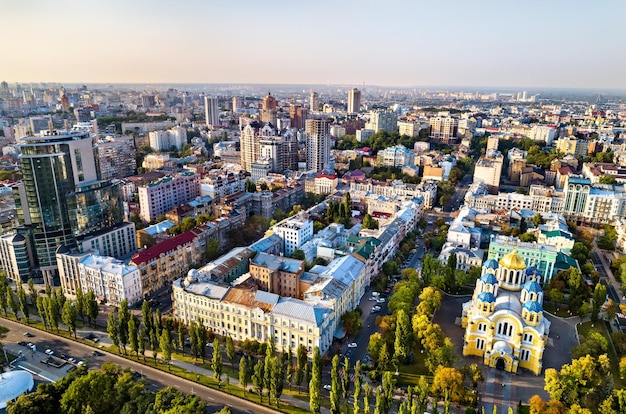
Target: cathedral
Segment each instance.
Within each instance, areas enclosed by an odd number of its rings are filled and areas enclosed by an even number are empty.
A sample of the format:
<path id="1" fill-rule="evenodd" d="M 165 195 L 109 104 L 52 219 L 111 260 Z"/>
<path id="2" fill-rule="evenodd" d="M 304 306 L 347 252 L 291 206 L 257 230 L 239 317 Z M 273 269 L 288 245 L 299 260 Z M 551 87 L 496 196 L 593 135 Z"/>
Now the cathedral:
<path id="1" fill-rule="evenodd" d="M 541 276 L 538 270 L 532 266 L 528 267 L 518 252 L 514 250 L 500 258 L 499 262 L 493 259 L 489 259 L 483 263 L 481 276 L 478 280 L 471 300 L 463 304 L 462 315 L 462 326 L 465 330 L 463 352 L 465 356 L 472 355 L 482 357 L 485 365 L 511 372 L 517 372 L 520 367 L 530 371 L 537 375 L 541 374 L 543 363 L 543 354 L 550 327 L 550 321 L 544 318 L 542 305 L 543 301 L 543 291 L 541 285 Z"/>

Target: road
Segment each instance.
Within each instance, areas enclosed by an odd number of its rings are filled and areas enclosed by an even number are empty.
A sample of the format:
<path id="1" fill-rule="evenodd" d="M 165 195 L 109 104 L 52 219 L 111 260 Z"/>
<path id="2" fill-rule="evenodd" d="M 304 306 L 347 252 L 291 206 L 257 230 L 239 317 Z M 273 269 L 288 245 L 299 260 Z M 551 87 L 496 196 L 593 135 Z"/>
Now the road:
<path id="1" fill-rule="evenodd" d="M 134 371 L 142 373 L 148 382 L 148 388 L 155 391 L 170 385 L 187 394 L 194 393 L 207 403 L 209 412 L 214 412 L 220 410 L 226 405 L 230 406 L 232 411 L 236 413 L 276 413 L 277 411 L 246 401 L 230 395 L 175 376 L 165 372 L 102 351 L 103 355 L 98 357 L 92 355 L 94 348 L 84 344 L 76 342 L 39 330 L 26 328 L 22 325 L 6 319 L 0 319 L 0 325 L 5 326 L 10 330 L 3 342 L 7 350 L 12 353 L 18 354 L 19 351 L 26 352 L 26 360 L 30 357 L 25 347 L 17 345 L 18 340 L 36 343 L 39 352 L 35 355 L 35 361 L 41 354 L 41 350 L 52 349 L 56 355 L 63 353 L 88 362 L 90 368 L 98 368 L 105 362 L 113 362 L 123 367 L 127 367 Z M 26 329 L 35 336 L 31 338 L 23 337 Z"/>

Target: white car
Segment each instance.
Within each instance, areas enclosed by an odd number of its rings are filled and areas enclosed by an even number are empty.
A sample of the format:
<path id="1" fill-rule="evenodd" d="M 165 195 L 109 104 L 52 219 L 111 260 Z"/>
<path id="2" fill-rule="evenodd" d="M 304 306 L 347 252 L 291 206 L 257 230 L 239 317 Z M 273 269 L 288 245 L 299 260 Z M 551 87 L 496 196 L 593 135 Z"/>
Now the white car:
<path id="1" fill-rule="evenodd" d="M 322 387 L 326 390 L 331 391 L 332 389 L 331 385 L 325 385 Z"/>
<path id="2" fill-rule="evenodd" d="M 379 298 L 378 300 L 377 298 L 377 303 L 385 303 L 385 299 L 383 298 Z"/>
<path id="3" fill-rule="evenodd" d="M 45 352 L 45 354 L 49 355 L 53 355 L 54 353 L 55 352 L 50 349 L 46 349 Z"/>
<path id="4" fill-rule="evenodd" d="M 352 342 L 354 343 L 349 343 L 348 346 L 348 348 L 355 348 L 357 347 L 357 343 L 356 343 Z"/>

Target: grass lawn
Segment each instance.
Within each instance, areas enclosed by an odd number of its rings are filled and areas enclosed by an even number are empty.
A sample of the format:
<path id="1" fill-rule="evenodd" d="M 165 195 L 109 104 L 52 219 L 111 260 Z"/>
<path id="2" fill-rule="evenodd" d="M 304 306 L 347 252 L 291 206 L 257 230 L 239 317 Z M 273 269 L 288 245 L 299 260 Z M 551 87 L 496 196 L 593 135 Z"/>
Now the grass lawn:
<path id="1" fill-rule="evenodd" d="M 611 369 L 615 386 L 615 389 L 623 388 L 626 384 L 620 377 L 619 372 L 619 363 L 620 357 L 615 353 L 613 348 L 610 344 L 611 344 L 610 332 L 606 325 L 605 321 L 599 321 L 595 323 L 587 322 L 578 325 L 578 333 L 584 338 L 591 332 L 596 332 L 600 333 L 609 341 L 609 346 L 608 355 L 611 361 Z"/>
<path id="2" fill-rule="evenodd" d="M 399 368 L 399 372 L 400 374 L 397 378 L 397 385 L 405 387 L 411 385 L 413 386 L 417 384 L 420 376 L 425 375 L 431 382 L 432 378 L 428 370 L 425 365 L 425 361 L 426 353 L 420 353 L 418 349 L 414 350 L 415 354 L 415 361 L 413 364 L 405 365 L 401 365 Z"/>
<path id="3" fill-rule="evenodd" d="M 544 302 L 543 306 L 544 310 L 550 313 L 559 317 L 567 318 L 572 316 L 572 315 L 568 313 L 568 308 L 564 305 L 558 305 L 558 306 L 553 303 L 549 302 Z"/>

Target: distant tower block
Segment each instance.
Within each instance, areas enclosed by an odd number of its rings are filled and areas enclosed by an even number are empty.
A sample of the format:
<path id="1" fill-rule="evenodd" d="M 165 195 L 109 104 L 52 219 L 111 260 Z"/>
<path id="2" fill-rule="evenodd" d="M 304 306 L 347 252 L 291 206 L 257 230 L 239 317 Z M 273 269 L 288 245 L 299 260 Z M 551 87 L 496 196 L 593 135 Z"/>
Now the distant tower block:
<path id="1" fill-rule="evenodd" d="M 496 136 L 491 136 L 489 137 L 488 138 L 487 147 L 486 151 L 492 150 L 490 149 L 497 150 L 498 148 L 499 142 L 499 138 Z"/>

